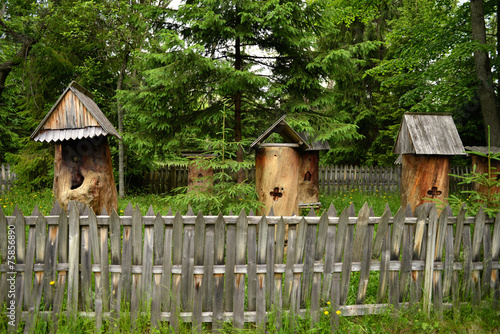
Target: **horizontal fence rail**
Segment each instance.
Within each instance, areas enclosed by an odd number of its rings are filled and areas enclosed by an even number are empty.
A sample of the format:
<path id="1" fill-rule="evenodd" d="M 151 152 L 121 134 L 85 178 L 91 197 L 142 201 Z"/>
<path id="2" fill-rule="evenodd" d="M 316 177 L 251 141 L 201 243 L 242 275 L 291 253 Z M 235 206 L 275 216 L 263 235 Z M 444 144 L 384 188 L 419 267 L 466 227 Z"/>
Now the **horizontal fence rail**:
<path id="1" fill-rule="evenodd" d="M 204 216 L 200 213 L 156 215 L 151 207 L 145 216 L 129 204 L 122 217 L 116 214 L 96 216 L 88 207 L 81 213 L 72 201 L 67 214 L 55 206 L 49 216 L 44 216 L 36 209 L 29 217 L 18 212 L 6 217 L 0 209 L 0 303 L 6 305 L 9 323 L 16 326 L 24 322 L 26 331 L 30 331 L 38 316 L 51 319 L 52 332 L 57 330 L 57 319 L 63 311 L 70 317 L 80 315 L 94 318 L 98 330 L 106 319 L 111 330 L 124 314 L 130 314 L 133 323 L 142 312 L 149 312 L 152 328 L 160 322 L 167 322 L 176 330 L 182 322 L 190 323 L 194 331 L 201 332 L 202 327 L 216 331 L 222 328 L 224 322 L 230 322 L 237 328 L 243 328 L 247 322 L 264 330 L 270 311 L 279 328 L 285 315 L 290 316 L 293 328 L 294 315 L 309 314 L 315 323 L 326 309 L 330 311 L 332 328 L 337 328 L 340 316 L 362 315 L 384 312 L 390 308 L 398 309 L 420 303 L 428 313 L 432 309 L 439 314 L 451 307 L 457 312 L 461 302 L 479 304 L 483 299 L 491 300 L 496 309 L 500 298 L 499 270 L 500 232 L 500 213 L 494 218 L 487 218 L 482 210 L 474 217 L 467 217 L 464 207 L 455 218 L 446 209 L 439 215 L 435 204 L 427 204 L 417 208 L 415 217 L 410 209 L 400 208 L 394 216 L 387 207 L 382 217 L 375 217 L 366 203 L 356 217 L 354 207 L 345 208 L 339 216 L 332 205 L 322 216 L 292 217 L 252 216 L 241 212 L 239 216 Z"/>
<path id="2" fill-rule="evenodd" d="M 8 163 L 7 165 L 1 164 L 0 169 L 0 193 L 3 193 L 2 194 L 11 189 L 13 185 L 16 178 L 16 174 L 11 170 L 11 167 Z"/>
<path id="3" fill-rule="evenodd" d="M 366 192 L 399 192 L 400 188 L 401 170 L 401 166 L 385 167 L 365 167 L 341 165 L 334 166 L 319 166 L 319 191 L 325 194 L 330 194 L 341 191 L 355 189 Z M 170 165 L 155 170 L 151 170 L 145 178 L 149 188 L 150 193 L 158 194 L 163 193 L 171 193 L 175 188 L 182 187 L 186 187 L 188 183 L 188 166 L 178 165 Z M 450 176 L 450 193 L 457 192 L 463 190 L 472 190 L 472 185 L 460 185 L 461 179 L 458 177 Z M 452 166 L 450 174 L 462 176 L 470 172 L 470 167 L 466 166 Z M 250 182 L 255 181 L 255 168 L 249 170 L 245 170 L 245 179 Z M 236 173 L 232 173 L 233 179 L 236 180 Z"/>

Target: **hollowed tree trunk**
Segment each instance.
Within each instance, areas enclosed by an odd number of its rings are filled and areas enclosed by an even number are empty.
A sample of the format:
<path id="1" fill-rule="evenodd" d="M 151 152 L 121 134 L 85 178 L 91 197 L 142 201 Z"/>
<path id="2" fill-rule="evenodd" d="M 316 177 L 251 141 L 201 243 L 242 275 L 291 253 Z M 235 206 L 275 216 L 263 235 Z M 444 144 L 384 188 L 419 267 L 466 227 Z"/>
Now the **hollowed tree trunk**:
<path id="1" fill-rule="evenodd" d="M 117 192 L 114 178 L 110 151 L 106 137 L 98 137 L 89 139 L 67 141 L 56 144 L 55 151 L 54 182 L 53 186 L 54 196 L 61 206 L 66 209 L 69 201 L 78 201 L 90 206 L 96 214 L 100 214 L 105 207 L 109 214 L 113 210 L 117 210 Z"/>

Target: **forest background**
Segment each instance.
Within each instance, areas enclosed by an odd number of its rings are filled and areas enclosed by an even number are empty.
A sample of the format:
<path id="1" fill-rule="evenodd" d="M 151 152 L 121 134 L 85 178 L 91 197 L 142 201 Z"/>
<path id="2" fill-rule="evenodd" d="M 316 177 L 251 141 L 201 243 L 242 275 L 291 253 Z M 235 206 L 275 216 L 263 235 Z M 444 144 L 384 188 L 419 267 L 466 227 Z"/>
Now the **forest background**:
<path id="1" fill-rule="evenodd" d="M 328 140 L 332 149 L 321 157 L 321 164 L 392 165 L 396 159 L 391 150 L 404 112 L 452 113 L 464 145 L 486 145 L 486 127 L 490 125 L 492 146 L 500 146 L 499 77 L 500 51 L 498 22 L 500 7 L 499 1 L 401 0 L 213 1 L 186 0 L 174 6 L 168 1 L 129 0 L 45 1 L 0 0 L 0 163 L 9 162 L 18 174 L 21 185 L 35 190 L 52 187 L 54 145 L 31 142 L 29 136 L 72 80 L 94 93 L 96 102 L 122 135 L 125 140 L 110 139 L 120 195 L 141 185 L 141 176 L 151 168 L 180 160 L 182 151 L 216 149 L 221 141 L 232 145 L 223 154 L 243 164 L 254 160 L 247 146 L 284 113 L 287 121 L 296 131 L 306 131 L 317 140 Z"/>

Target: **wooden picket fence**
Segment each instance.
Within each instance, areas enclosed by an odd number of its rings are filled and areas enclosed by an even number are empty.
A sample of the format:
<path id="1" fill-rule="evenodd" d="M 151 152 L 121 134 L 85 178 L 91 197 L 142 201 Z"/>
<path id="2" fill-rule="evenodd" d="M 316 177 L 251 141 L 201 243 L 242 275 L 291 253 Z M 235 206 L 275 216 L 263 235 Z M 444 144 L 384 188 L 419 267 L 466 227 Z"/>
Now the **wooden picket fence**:
<path id="1" fill-rule="evenodd" d="M 337 192 L 355 189 L 360 191 L 373 193 L 380 192 L 399 192 L 400 188 L 401 170 L 401 165 L 390 167 L 373 167 L 338 165 L 333 166 L 319 166 L 319 188 L 320 192 L 328 195 Z M 188 166 L 180 165 L 169 165 L 155 170 L 151 170 L 145 177 L 150 193 L 156 194 L 167 193 L 171 193 L 174 188 L 187 186 L 188 178 Z M 462 190 L 471 190 L 472 185 L 458 185 L 461 179 L 450 175 L 450 193 L 454 193 Z M 462 176 L 470 172 L 470 166 L 452 166 L 450 174 Z M 250 182 L 255 180 L 255 168 L 245 170 L 245 179 Z M 233 179 L 236 179 L 236 173 L 233 173 Z"/>
<path id="2" fill-rule="evenodd" d="M 309 314 L 315 322 L 328 309 L 332 328 L 337 328 L 341 316 L 376 314 L 391 308 L 417 307 L 429 312 L 433 309 L 439 315 L 448 307 L 457 312 L 462 301 L 477 304 L 484 299 L 491 300 L 496 309 L 500 299 L 499 269 L 500 233 L 500 212 L 495 219 L 485 217 L 481 210 L 475 217 L 467 217 L 464 207 L 455 218 L 445 209 L 439 216 L 435 204 L 420 206 L 415 217 L 410 210 L 401 208 L 393 217 L 388 207 L 381 217 L 375 217 L 366 203 L 356 217 L 353 205 L 346 209 L 338 216 L 333 206 L 321 216 L 293 217 L 259 217 L 241 212 L 239 216 L 204 216 L 200 213 L 155 215 L 151 207 L 144 217 L 138 208 L 134 210 L 130 204 L 121 217 L 116 213 L 97 216 L 87 208 L 81 215 L 75 203 L 70 203 L 68 215 L 55 206 L 49 216 L 44 216 L 36 210 L 28 217 L 19 212 L 7 217 L 0 211 L 0 303 L 15 304 L 15 326 L 24 321 L 26 330 L 32 328 L 38 316 L 49 320 L 54 332 L 57 328 L 57 319 L 63 311 L 70 317 L 81 316 L 94 317 L 98 330 L 107 319 L 110 331 L 124 314 L 130 314 L 133 323 L 144 310 L 150 315 L 152 328 L 162 320 L 178 330 L 181 322 L 191 323 L 193 331 L 201 332 L 202 325 L 217 332 L 225 322 L 231 322 L 237 328 L 243 328 L 248 322 L 263 330 L 270 311 L 276 324 L 279 328 L 285 316 L 289 316 L 292 328 L 297 315 Z M 8 293 L 15 276 L 15 298 Z M 10 247 L 15 244 L 15 253 Z"/>
<path id="3" fill-rule="evenodd" d="M 1 164 L 0 169 L 0 193 L 5 193 L 5 192 L 10 190 L 12 187 L 16 178 L 16 174 L 11 170 L 11 166 L 8 164 Z"/>

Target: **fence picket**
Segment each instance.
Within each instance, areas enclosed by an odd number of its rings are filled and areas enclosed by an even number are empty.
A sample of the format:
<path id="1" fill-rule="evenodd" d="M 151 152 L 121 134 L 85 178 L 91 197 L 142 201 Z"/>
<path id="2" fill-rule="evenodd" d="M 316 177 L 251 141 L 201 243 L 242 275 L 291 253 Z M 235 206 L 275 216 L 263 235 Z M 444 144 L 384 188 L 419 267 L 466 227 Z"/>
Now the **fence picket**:
<path id="1" fill-rule="evenodd" d="M 266 301 L 266 281 L 267 283 L 266 273 L 260 273 L 260 271 L 257 275 L 257 279 L 258 283 L 256 293 L 256 323 L 258 330 L 265 331 L 266 315 L 266 308 L 267 310 Z M 257 265 L 265 265 L 267 252 L 266 248 L 267 244 L 267 235 L 269 230 L 267 221 L 264 215 L 260 220 L 258 224 L 258 233 L 257 256 Z M 285 289 L 287 289 L 287 283 L 285 283 Z"/>
<path id="2" fill-rule="evenodd" d="M 500 247 L 500 211 L 496 216 L 496 218 L 493 229 L 492 248 L 492 261 L 497 263 L 499 259 Z M 490 286 L 493 291 L 492 302 L 492 308 L 497 311 L 500 299 L 500 286 L 499 269 L 493 269 L 491 274 L 490 281 Z M 1 219 L 1 212 L 0 214 L 0 221 Z"/>
<path id="3" fill-rule="evenodd" d="M 123 265 L 120 249 L 121 238 L 119 216 L 114 209 L 110 217 L 110 243 L 111 265 Z M 123 284 L 124 280 L 119 273 L 113 272 L 111 276 L 111 282 L 110 297 L 111 325 L 114 325 L 118 320 L 120 316 L 121 304 L 122 296 L 121 298 Z"/>
<path id="4" fill-rule="evenodd" d="M 194 331 L 201 333 L 202 329 L 202 318 L 203 296 L 203 282 L 205 279 L 203 272 L 202 274 L 194 274 L 193 301 L 193 327 Z M 194 266 L 203 266 L 204 262 L 205 234 L 205 221 L 203 216 L 200 211 L 195 219 L 194 240 Z"/>
<path id="5" fill-rule="evenodd" d="M 370 272 L 371 256 L 373 240 L 374 226 L 372 225 L 368 225 L 370 209 L 366 202 L 359 213 L 356 234 L 362 236 L 354 240 L 356 245 L 356 240 L 360 240 L 360 248 L 364 251 L 357 262 L 361 261 L 361 267 L 356 304 L 363 304 L 365 300 L 369 280 Z"/>
<path id="6" fill-rule="evenodd" d="M 481 246 L 484 235 L 485 223 L 485 214 L 483 208 L 481 207 L 476 215 L 474 223 L 474 230 L 472 248 L 472 262 L 479 262 L 481 253 Z M 480 281 L 479 270 L 472 270 L 472 278 L 471 282 L 472 286 L 472 300 L 474 305 L 478 305 L 480 301 L 481 297 L 481 285 Z"/>
<path id="7" fill-rule="evenodd" d="M 371 209 L 366 203 L 356 218 L 354 207 L 346 208 L 338 218 L 333 218 L 336 210 L 332 207 L 320 217 L 309 216 L 305 217 L 248 217 L 243 210 L 239 216 L 194 216 L 191 209 L 188 216 L 162 216 L 150 210 L 144 217 L 137 210 L 130 216 L 118 216 L 115 210 L 109 215 L 96 215 L 87 208 L 80 217 L 76 204 L 70 203 L 69 214 L 62 212 L 45 217 L 36 211 L 25 218 L 20 211 L 14 216 L 4 217 L 0 211 L 0 251 L 5 252 L 2 240 L 6 240 L 7 224 L 27 233 L 16 233 L 17 261 L 16 311 L 27 332 L 38 322 L 32 315 L 38 310 L 40 318 L 51 317 L 50 331 L 56 331 L 59 314 L 66 312 L 72 317 L 83 314 L 94 318 L 97 328 L 101 328 L 105 318 L 109 318 L 109 326 L 113 329 L 123 311 L 132 312 L 132 305 L 123 303 L 124 271 L 122 235 L 130 234 L 130 245 L 136 244 L 134 230 L 139 231 L 142 258 L 140 264 L 130 264 L 130 275 L 140 275 L 138 280 L 129 280 L 129 284 L 139 283 L 137 312 L 144 312 L 151 306 L 151 327 L 168 320 L 172 330 L 180 330 L 180 321 L 190 322 L 193 332 L 200 332 L 203 323 L 212 323 L 212 331 L 221 331 L 224 322 L 232 322 L 236 328 L 245 328 L 247 322 L 255 323 L 259 330 L 265 331 L 268 307 L 274 311 L 276 328 L 285 327 L 282 315 L 290 311 L 289 329 L 297 330 L 296 315 L 303 313 L 308 304 L 312 320 L 319 320 L 323 296 L 334 311 L 340 310 L 343 316 L 378 313 L 391 307 L 405 307 L 419 302 L 421 295 L 424 299 L 424 311 L 429 312 L 432 306 L 440 315 L 446 305 L 442 302 L 450 293 L 454 308 L 460 303 L 458 277 L 463 275 L 461 289 L 466 298 L 470 290 L 474 304 L 491 297 L 494 308 L 498 306 L 498 281 L 497 277 L 500 237 L 500 213 L 495 219 L 487 218 L 482 211 L 474 218 L 465 218 L 465 207 L 454 218 L 445 209 L 438 218 L 435 204 L 424 205 L 416 210 L 416 218 L 406 216 L 411 213 L 401 207 L 392 219 L 388 207 L 381 218 L 371 216 Z M 378 305 L 366 304 L 371 271 L 380 271 L 379 289 L 376 296 Z M 80 294 L 86 283 L 79 278 L 93 272 L 95 283 L 89 281 L 89 295 Z M 105 312 L 107 298 L 104 291 L 111 282 L 111 312 Z M 51 290 L 55 291 L 51 312 L 50 305 L 40 305 Z M 359 271 L 359 283 L 355 291 L 351 286 L 351 274 Z M 337 328 L 340 316 L 332 311 L 331 326 Z M 181 278 L 188 280 L 192 279 L 191 295 Z M 285 225 L 289 225 L 285 261 Z M 56 271 L 58 283 L 51 287 L 49 283 Z M 0 268 L 2 278 L 8 267 L 2 261 Z M 271 296 L 266 296 L 267 282 L 271 282 Z M 225 297 L 232 300 L 231 308 L 226 310 Z M 84 303 L 87 309 L 79 310 L 82 298 L 88 298 Z M 363 252 L 352 251 L 355 244 L 362 248 Z M 67 281 L 68 301 L 63 305 Z M 186 297 L 188 304 L 182 306 L 181 299 Z M 401 303 L 409 296 L 410 303 Z M 139 295 L 152 305 L 145 304 Z M 224 283 L 231 274 L 233 279 Z M 248 285 L 254 285 L 254 293 Z M 31 283 L 33 291 L 28 294 Z"/>

